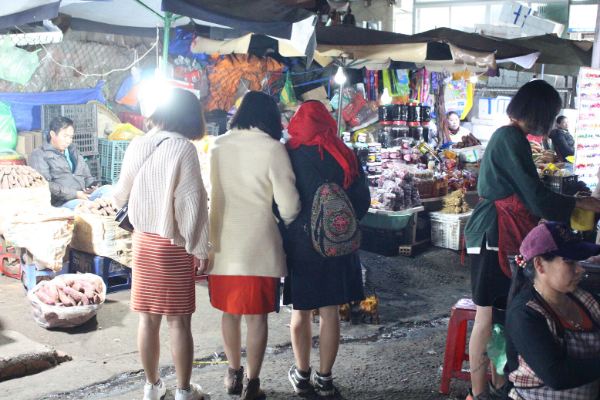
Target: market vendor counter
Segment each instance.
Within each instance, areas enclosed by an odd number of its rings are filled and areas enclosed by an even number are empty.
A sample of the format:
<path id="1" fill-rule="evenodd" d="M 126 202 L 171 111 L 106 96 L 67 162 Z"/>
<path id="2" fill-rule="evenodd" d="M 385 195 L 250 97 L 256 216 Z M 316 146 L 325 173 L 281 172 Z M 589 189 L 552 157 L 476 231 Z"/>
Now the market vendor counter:
<path id="1" fill-rule="evenodd" d="M 362 240 L 361 249 L 389 256 L 394 256 L 400 253 L 404 255 L 410 255 L 412 246 L 428 242 L 430 240 L 430 236 L 428 227 L 419 222 L 418 214 L 426 209 L 422 206 L 400 211 L 389 211 L 370 209 L 361 222 Z M 401 247 L 405 249 L 405 252 L 401 252 Z"/>
<path id="2" fill-rule="evenodd" d="M 431 212 L 440 211 L 443 207 L 443 197 L 435 197 L 431 198 L 421 199 L 422 204 L 426 212 Z M 465 199 L 471 208 L 474 209 L 479 202 L 480 198 L 477 191 L 470 191 L 466 193 Z"/>

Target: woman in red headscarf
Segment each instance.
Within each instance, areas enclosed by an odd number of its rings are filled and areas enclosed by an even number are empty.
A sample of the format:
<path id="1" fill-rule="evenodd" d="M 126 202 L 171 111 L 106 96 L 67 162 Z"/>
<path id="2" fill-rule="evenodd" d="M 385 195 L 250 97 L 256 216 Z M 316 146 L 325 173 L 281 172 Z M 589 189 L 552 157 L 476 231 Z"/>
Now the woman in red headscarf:
<path id="1" fill-rule="evenodd" d="M 307 393 L 311 384 L 319 395 L 325 396 L 334 395 L 334 389 L 331 371 L 338 351 L 340 334 L 339 306 L 354 301 L 364 299 L 360 261 L 356 253 L 339 257 L 323 257 L 314 249 L 311 234 L 311 212 L 316 191 L 326 181 L 337 184 L 344 189 L 359 220 L 367 213 L 371 201 L 363 170 L 356 156 L 337 135 L 337 124 L 321 102 L 310 101 L 303 104 L 290 122 L 288 130 L 291 138 L 286 144 L 296 179 L 296 186 L 300 196 L 301 210 L 297 218 L 282 234 L 287 257 L 288 271 L 284 287 L 284 303 L 293 305 L 291 332 L 296 364 L 289 370 L 289 379 L 296 393 Z M 311 375 L 310 356 L 312 341 L 311 310 L 319 309 L 320 321 L 320 368 Z"/>

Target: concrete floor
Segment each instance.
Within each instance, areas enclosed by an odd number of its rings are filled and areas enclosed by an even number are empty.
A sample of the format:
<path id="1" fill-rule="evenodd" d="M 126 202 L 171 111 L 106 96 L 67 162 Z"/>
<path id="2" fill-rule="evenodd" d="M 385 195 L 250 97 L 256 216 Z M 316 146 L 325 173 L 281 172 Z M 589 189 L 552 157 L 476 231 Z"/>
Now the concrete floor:
<path id="1" fill-rule="evenodd" d="M 109 294 L 103 307 L 95 318 L 77 328 L 49 331 L 38 326 L 31 317 L 29 305 L 19 281 L 0 276 L 0 330 L 14 330 L 34 341 L 54 348 L 72 356 L 73 360 L 38 374 L 16 379 L 0 382 L 0 398 L 20 399 L 141 398 L 140 388 L 143 381 L 136 341 L 138 315 L 129 309 L 129 291 Z M 385 382 L 394 382 L 393 366 L 399 363 L 414 361 L 414 357 L 404 353 L 412 348 L 422 353 L 429 340 L 427 335 L 414 339 L 418 345 L 396 344 L 378 340 L 369 351 L 358 348 L 360 338 L 379 338 L 385 331 L 407 322 L 426 322 L 447 316 L 456 300 L 469 294 L 468 267 L 460 265 L 460 257 L 456 252 L 432 248 L 412 258 L 396 257 L 383 257 L 364 252 L 360 254 L 367 271 L 366 292 L 371 293 L 374 289 L 381 301 L 380 315 L 381 325 L 362 324 L 358 325 L 342 324 L 342 337 L 349 339 L 340 351 L 340 361 L 335 367 L 348 373 L 344 381 L 352 377 L 352 354 L 360 354 L 368 360 L 370 350 L 381 359 L 380 374 L 391 374 Z M 285 373 L 293 361 L 293 354 L 289 349 L 290 338 L 289 327 L 291 312 L 286 306 L 278 313 L 269 315 L 269 339 L 265 371 L 271 370 L 278 375 L 277 379 L 267 376 L 263 380 L 266 388 L 282 392 L 282 397 L 273 392 L 268 398 L 291 398 Z M 221 313 L 210 306 L 206 283 L 198 283 L 196 287 L 197 310 L 193 317 L 192 327 L 195 344 L 195 360 L 210 360 L 213 355 L 223 351 L 220 330 Z M 446 329 L 443 325 L 431 333 L 435 343 L 437 358 L 430 368 L 430 373 L 412 390 L 436 393 L 430 389 L 439 384 L 438 369 L 441 360 Z M 160 364 L 165 374 L 173 373 L 167 324 L 164 320 L 161 330 L 162 343 Z M 220 390 L 225 363 L 195 370 L 195 375 L 207 373 L 219 378 L 207 385 L 204 377 L 201 383 L 216 393 Z M 363 396 L 353 397 L 353 387 L 346 385 L 340 389 L 344 399 L 397 398 L 394 390 L 378 388 L 381 394 L 375 397 Z M 123 389 L 123 381 L 133 381 L 132 392 Z M 318 335 L 318 324 L 313 324 L 313 335 Z M 391 349 L 402 346 L 402 355 Z"/>

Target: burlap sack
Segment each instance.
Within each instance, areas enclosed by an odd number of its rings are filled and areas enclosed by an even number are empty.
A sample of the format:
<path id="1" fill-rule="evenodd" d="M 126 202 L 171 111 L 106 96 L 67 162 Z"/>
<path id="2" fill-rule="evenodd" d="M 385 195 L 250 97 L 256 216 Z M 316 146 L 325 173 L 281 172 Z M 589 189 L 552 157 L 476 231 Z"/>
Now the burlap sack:
<path id="1" fill-rule="evenodd" d="M 81 205 L 75 209 L 75 223 L 71 248 L 87 253 L 110 258 L 126 266 L 130 267 L 132 254 L 132 238 L 131 233 L 118 227 L 118 223 L 114 221 L 114 217 L 107 217 L 83 213 L 78 209 L 83 206 Z"/>
<path id="2" fill-rule="evenodd" d="M 23 188 L 0 190 L 0 234 L 3 233 L 3 226 L 7 218 L 14 216 L 18 212 L 24 210 L 32 210 L 51 206 L 51 196 L 48 183 L 46 185 L 34 188 Z"/>

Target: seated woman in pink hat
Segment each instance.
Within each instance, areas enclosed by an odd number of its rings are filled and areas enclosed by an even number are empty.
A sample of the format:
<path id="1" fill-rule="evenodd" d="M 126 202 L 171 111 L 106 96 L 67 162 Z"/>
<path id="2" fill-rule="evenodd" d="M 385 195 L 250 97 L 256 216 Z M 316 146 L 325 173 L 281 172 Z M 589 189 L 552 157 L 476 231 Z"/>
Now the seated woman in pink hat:
<path id="1" fill-rule="evenodd" d="M 600 371 L 600 298 L 578 287 L 584 271 L 579 262 L 600 253 L 600 246 L 585 242 L 564 223 L 548 222 L 535 227 L 525 238 L 520 248 L 521 255 L 516 257 L 506 319 L 506 343 L 507 365 L 504 372 L 510 381 L 503 398 L 528 400 L 533 399 L 562 399 L 595 400 L 599 398 Z"/>

